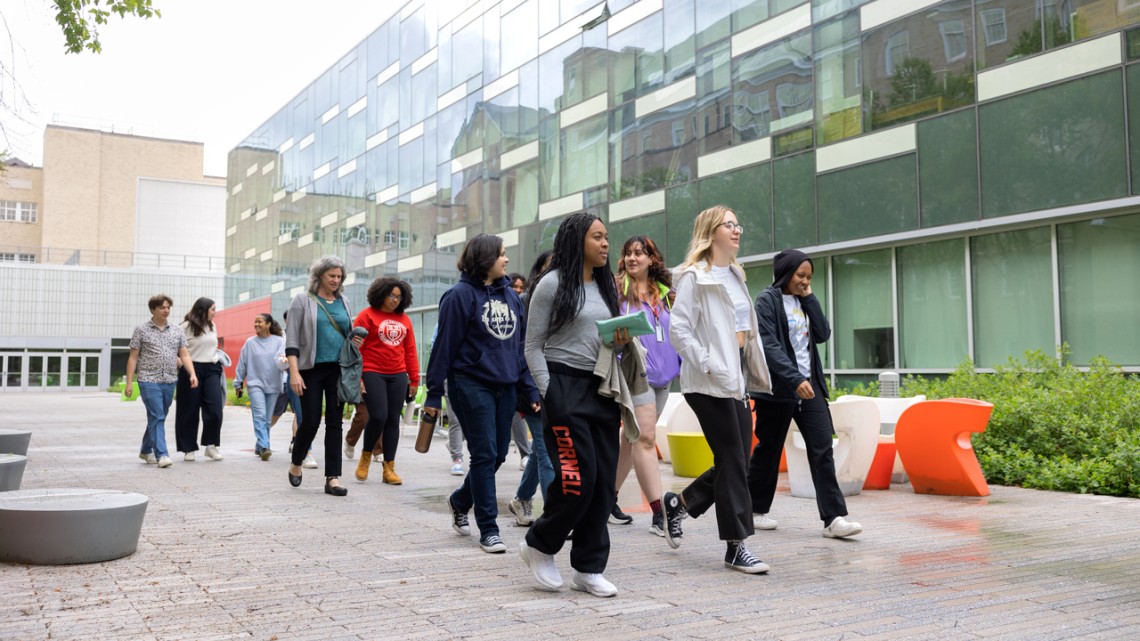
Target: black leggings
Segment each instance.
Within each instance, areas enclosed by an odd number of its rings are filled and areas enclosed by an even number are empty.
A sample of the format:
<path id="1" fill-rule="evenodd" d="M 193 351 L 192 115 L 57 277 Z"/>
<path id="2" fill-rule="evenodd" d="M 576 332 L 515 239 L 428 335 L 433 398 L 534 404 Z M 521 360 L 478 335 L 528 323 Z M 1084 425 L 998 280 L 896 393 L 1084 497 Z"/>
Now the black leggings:
<path id="1" fill-rule="evenodd" d="M 325 476 L 330 477 L 340 477 L 342 462 L 341 445 L 343 417 L 343 404 L 338 401 L 337 392 L 340 375 L 340 368 L 338 362 L 317 363 L 312 369 L 299 371 L 301 378 L 305 385 L 305 391 L 300 395 L 302 410 L 302 422 L 297 432 L 291 457 L 293 465 L 300 466 L 308 452 L 319 428 L 321 418 L 322 400 L 325 407 Z"/>
<path id="2" fill-rule="evenodd" d="M 368 411 L 369 418 L 365 426 L 362 455 L 371 455 L 378 439 L 382 438 L 382 442 L 385 461 L 394 461 L 400 435 L 400 412 L 404 404 L 409 387 L 409 377 L 407 373 L 391 374 L 382 374 L 374 372 L 365 372 L 362 376 L 366 392 L 364 398 Z"/>

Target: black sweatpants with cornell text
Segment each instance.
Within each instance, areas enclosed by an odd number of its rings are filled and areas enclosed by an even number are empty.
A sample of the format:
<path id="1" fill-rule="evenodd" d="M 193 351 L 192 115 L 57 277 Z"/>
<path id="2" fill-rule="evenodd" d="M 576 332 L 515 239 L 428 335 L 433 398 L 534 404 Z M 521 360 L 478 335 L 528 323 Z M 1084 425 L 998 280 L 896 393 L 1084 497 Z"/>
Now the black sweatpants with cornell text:
<path id="1" fill-rule="evenodd" d="M 620 410 L 616 400 L 598 395 L 599 380 L 592 372 L 549 362 L 550 382 L 542 404 L 543 437 L 554 471 L 554 479 L 548 489 L 542 515 L 527 532 L 526 541 L 529 546 L 543 553 L 554 555 L 560 551 L 572 530 L 571 566 L 581 573 L 602 573 L 607 565 L 610 546 L 607 521 L 616 499 L 615 483 L 620 433 Z"/>

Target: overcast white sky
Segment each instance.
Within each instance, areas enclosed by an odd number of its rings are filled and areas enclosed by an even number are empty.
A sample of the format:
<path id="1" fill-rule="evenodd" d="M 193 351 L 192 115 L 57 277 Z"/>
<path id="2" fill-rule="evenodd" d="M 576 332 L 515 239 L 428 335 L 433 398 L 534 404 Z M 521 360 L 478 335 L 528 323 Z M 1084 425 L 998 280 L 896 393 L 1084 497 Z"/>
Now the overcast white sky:
<path id="1" fill-rule="evenodd" d="M 115 127 L 116 131 L 205 142 L 205 175 L 225 176 L 227 153 L 277 110 L 380 25 L 403 3 L 395 0 L 153 0 L 162 13 L 161 19 L 116 19 L 100 30 L 103 53 L 64 54 L 64 37 L 55 22 L 50 0 L 0 0 L 0 14 L 12 36 L 11 47 L 2 46 L 9 36 L 0 23 L 0 60 L 21 86 L 29 104 L 20 104 L 16 90 L 8 76 L 0 84 L 4 103 L 18 111 L 0 110 L 9 139 L 0 143 L 16 157 L 41 166 L 43 129 L 49 123 L 97 128 Z"/>

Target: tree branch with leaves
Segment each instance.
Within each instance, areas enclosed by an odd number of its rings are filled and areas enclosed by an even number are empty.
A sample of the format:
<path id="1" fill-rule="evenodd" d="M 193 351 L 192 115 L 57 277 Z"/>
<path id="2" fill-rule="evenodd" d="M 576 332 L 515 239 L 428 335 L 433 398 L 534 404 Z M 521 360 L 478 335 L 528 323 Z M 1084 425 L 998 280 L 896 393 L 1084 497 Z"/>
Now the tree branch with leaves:
<path id="1" fill-rule="evenodd" d="M 60 25 L 66 40 L 66 50 L 70 53 L 80 53 L 85 49 L 95 53 L 101 52 L 101 42 L 99 38 L 99 27 L 108 23 L 110 17 L 114 14 L 121 18 L 133 15 L 142 18 L 161 17 L 161 11 L 153 7 L 152 0 L 54 0 L 53 7 L 57 11 L 56 22 Z"/>

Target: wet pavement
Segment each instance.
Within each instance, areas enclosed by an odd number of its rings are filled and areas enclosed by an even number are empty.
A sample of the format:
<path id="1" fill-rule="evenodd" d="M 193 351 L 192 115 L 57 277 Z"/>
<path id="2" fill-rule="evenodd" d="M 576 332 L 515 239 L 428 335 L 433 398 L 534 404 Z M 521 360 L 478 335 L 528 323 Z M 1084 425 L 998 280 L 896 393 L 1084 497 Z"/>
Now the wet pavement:
<path id="1" fill-rule="evenodd" d="M 610 526 L 612 550 L 606 577 L 620 589 L 617 598 L 603 599 L 565 589 L 557 594 L 537 591 L 516 550 L 525 530 L 514 526 L 506 507 L 521 474 L 513 451 L 498 476 L 501 533 L 508 553 L 492 556 L 452 531 L 443 498 L 461 480 L 448 474 L 450 461 L 442 438 L 424 455 L 413 451 L 414 427 L 405 426 L 397 463 L 403 486 L 380 484 L 378 465 L 366 484 L 351 479 L 355 463 L 343 462 L 347 498 L 324 495 L 322 470 L 306 470 L 300 489 L 287 485 L 287 422 L 272 430 L 274 457 L 265 463 L 253 455 L 252 423 L 246 408 L 226 408 L 221 451 L 226 460 L 182 462 L 161 470 L 136 458 L 146 417 L 142 405 L 104 393 L 0 395 L 0 427 L 33 430 L 23 488 L 76 487 L 142 492 L 151 498 L 136 554 L 108 563 L 59 567 L 0 565 L 0 639 L 588 639 L 934 639 L 1140 639 L 1140 501 L 996 487 L 983 499 L 917 496 L 905 485 L 848 498 L 849 511 L 866 529 L 855 541 L 824 540 L 814 501 L 791 497 L 783 480 L 772 513 L 781 526 L 750 538 L 750 548 L 773 568 L 769 575 L 749 576 L 725 570 L 714 514 L 685 521 L 684 544 L 676 551 L 648 532 L 649 515 L 632 473 L 619 499 L 635 524 Z M 679 491 L 687 482 L 660 466 L 664 487 Z M 565 580 L 570 580 L 569 544 L 557 558 Z M 167 428 L 170 447 L 174 442 L 172 417 Z"/>

